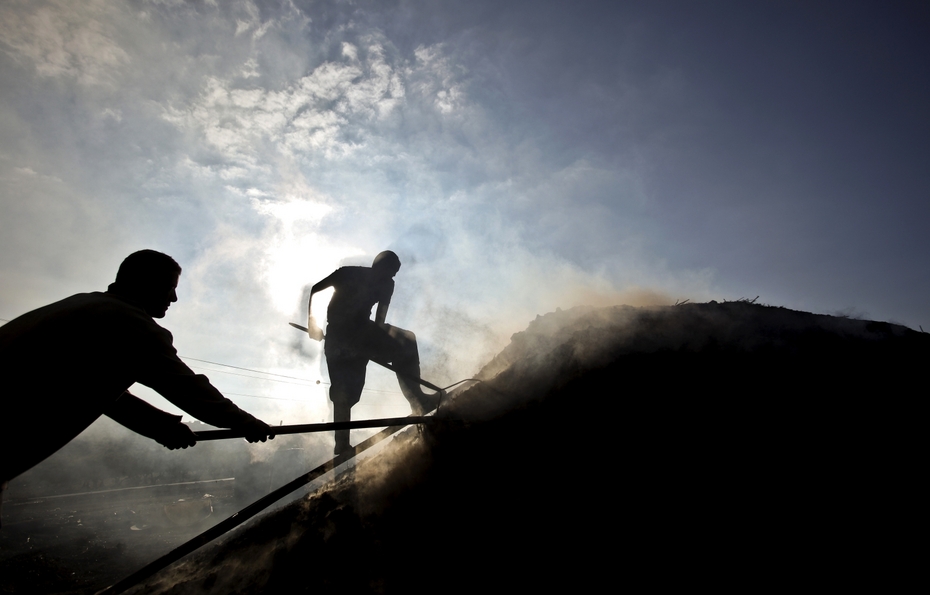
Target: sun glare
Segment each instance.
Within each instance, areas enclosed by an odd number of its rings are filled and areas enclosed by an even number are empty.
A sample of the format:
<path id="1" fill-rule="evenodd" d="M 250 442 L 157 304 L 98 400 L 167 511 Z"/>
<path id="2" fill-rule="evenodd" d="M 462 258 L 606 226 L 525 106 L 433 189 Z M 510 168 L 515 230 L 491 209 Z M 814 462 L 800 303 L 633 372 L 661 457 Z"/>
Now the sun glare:
<path id="1" fill-rule="evenodd" d="M 307 200 L 293 199 L 288 201 L 274 202 L 253 200 L 253 206 L 258 212 L 273 218 L 275 232 L 268 237 L 263 268 L 263 280 L 275 308 L 283 314 L 290 315 L 302 297 L 304 287 L 321 279 L 337 268 L 340 261 L 346 257 L 364 253 L 360 248 L 333 243 L 317 231 L 324 217 L 333 210 L 331 206 Z"/>

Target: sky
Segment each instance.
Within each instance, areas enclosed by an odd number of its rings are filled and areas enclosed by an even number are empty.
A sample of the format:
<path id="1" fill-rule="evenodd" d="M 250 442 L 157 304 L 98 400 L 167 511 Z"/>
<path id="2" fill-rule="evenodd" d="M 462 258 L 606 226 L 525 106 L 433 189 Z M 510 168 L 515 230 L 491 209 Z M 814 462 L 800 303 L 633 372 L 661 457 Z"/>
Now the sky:
<path id="1" fill-rule="evenodd" d="M 930 9 L 918 2 L 839 2 L 363 1 L 5 0 L 0 6 L 0 319 L 6 320 L 78 292 L 105 290 L 125 255 L 145 247 L 171 254 L 183 267 L 178 300 L 162 321 L 183 356 L 291 377 L 257 381 L 259 374 L 187 360 L 242 407 L 271 422 L 308 423 L 329 416 L 320 346 L 286 325 L 305 322 L 308 287 L 342 265 L 367 265 L 380 250 L 394 249 L 403 261 L 387 321 L 418 333 L 425 377 L 442 385 L 470 376 L 539 314 L 576 305 L 651 304 L 748 298 L 793 309 L 868 318 L 930 329 L 930 109 Z M 407 407 L 389 374 L 370 366 L 369 389 L 356 416 L 407 414 Z M 132 389 L 157 405 L 177 411 L 150 391 Z M 325 293 L 313 308 L 325 319 Z"/>

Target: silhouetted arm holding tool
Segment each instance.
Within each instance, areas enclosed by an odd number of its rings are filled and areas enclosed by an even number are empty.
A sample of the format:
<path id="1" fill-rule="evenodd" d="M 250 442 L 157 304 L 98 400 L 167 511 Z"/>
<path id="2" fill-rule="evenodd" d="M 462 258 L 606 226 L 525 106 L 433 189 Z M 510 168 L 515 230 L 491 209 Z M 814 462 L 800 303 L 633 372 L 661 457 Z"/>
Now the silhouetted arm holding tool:
<path id="1" fill-rule="evenodd" d="M 129 429 L 153 440 L 170 449 L 181 449 L 196 445 L 196 437 L 187 425 L 181 423 L 181 416 L 173 415 L 159 409 L 136 397 L 127 391 L 122 394 L 112 405 L 105 410 L 104 414 Z"/>
<path id="2" fill-rule="evenodd" d="M 219 392 L 203 374 L 194 374 L 181 360 L 172 362 L 163 369 L 153 372 L 150 378 L 140 378 L 139 382 L 153 388 L 173 404 L 197 419 L 220 428 L 228 428 L 240 431 L 249 442 L 265 442 L 267 438 L 274 438 L 274 432 L 271 427 L 241 409 Z"/>
<path id="3" fill-rule="evenodd" d="M 308 301 L 308 308 L 307 331 L 310 338 L 317 341 L 322 341 L 324 338 L 324 334 L 315 319 L 312 313 L 312 302 L 314 294 L 324 289 L 331 287 L 333 274 L 316 284 L 311 288 L 311 292 Z"/>
<path id="4" fill-rule="evenodd" d="M 136 382 L 149 386 L 181 409 L 206 423 L 235 430 L 251 442 L 266 441 L 275 431 L 225 398 L 203 375 L 196 374 L 178 358 L 171 333 L 156 323 L 176 301 L 181 266 L 168 255 L 152 250 L 142 250 L 125 257 L 108 291 L 77 294 L 32 310 L 0 326 L 0 374 L 19 390 L 4 396 L 5 411 L 0 416 L 0 497 L 3 485 L 53 454 L 104 414 L 171 449 L 192 446 L 197 440 L 177 416 L 163 412 L 126 392 Z M 40 439 L 24 420 L 42 419 L 44 431 Z"/>

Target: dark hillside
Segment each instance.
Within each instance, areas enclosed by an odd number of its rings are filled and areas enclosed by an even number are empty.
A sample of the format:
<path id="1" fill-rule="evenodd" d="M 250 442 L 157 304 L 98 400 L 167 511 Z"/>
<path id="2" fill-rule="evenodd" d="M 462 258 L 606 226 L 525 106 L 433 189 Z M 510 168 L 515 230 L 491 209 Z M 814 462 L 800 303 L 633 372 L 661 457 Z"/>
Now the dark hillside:
<path id="1" fill-rule="evenodd" d="M 711 303 L 659 308 L 579 308 L 540 316 L 482 371 L 483 383 L 461 393 L 438 415 L 467 424 L 436 424 L 422 434 L 410 430 L 381 456 L 359 465 L 354 478 L 276 512 L 151 582 L 146 593 L 436 592 L 601 590 L 607 585 L 709 585 L 727 587 L 878 581 L 885 586 L 899 579 L 917 555 L 900 541 L 918 525 L 916 512 L 923 458 L 915 432 L 924 388 L 915 381 L 930 352 L 930 337 L 897 325 L 816 315 L 743 303 Z"/>

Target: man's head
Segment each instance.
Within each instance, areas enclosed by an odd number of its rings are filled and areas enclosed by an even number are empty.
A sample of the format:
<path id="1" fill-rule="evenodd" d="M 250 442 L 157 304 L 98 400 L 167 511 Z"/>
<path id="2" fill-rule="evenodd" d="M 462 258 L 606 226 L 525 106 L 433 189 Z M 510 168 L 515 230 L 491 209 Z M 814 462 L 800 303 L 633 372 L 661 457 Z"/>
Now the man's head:
<path id="1" fill-rule="evenodd" d="M 163 318 L 170 304 L 177 301 L 176 289 L 181 271 L 180 265 L 168 255 L 152 250 L 141 250 L 130 255 L 122 262 L 118 270 L 115 283 L 111 286 L 111 290 L 126 296 L 143 307 L 146 312 L 154 318 Z"/>
<path id="2" fill-rule="evenodd" d="M 374 258 L 371 268 L 380 274 L 389 278 L 395 276 L 401 266 L 398 256 L 393 251 L 383 251 Z"/>

